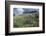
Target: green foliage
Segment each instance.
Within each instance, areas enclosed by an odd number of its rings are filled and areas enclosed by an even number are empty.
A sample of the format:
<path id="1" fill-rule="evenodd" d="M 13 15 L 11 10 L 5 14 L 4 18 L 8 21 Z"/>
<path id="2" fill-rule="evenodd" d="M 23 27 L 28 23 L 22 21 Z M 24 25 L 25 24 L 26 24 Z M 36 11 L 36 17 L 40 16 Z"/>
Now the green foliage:
<path id="1" fill-rule="evenodd" d="M 38 27 L 39 25 L 39 13 L 32 13 L 28 14 L 24 14 L 16 16 L 13 16 L 13 21 L 14 27 L 19 27 L 17 28 L 22 27 Z"/>

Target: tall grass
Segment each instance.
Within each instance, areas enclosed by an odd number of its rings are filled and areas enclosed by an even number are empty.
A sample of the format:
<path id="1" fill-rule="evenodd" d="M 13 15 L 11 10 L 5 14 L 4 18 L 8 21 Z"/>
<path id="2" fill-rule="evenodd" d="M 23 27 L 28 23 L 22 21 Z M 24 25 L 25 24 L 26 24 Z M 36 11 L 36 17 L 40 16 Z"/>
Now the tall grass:
<path id="1" fill-rule="evenodd" d="M 13 21 L 14 27 L 19 27 L 17 28 L 22 27 L 38 27 L 39 25 L 39 14 L 37 13 L 31 13 L 29 14 L 20 14 L 22 15 L 13 16 Z"/>

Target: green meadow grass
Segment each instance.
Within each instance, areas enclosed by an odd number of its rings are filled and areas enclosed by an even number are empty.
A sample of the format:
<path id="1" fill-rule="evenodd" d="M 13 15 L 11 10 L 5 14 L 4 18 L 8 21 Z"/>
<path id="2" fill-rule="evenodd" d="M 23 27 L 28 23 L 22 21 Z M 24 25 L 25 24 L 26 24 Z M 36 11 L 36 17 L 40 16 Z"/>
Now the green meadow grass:
<path id="1" fill-rule="evenodd" d="M 32 13 L 28 14 L 23 14 L 15 16 L 13 16 L 13 20 L 14 28 L 18 28 L 27 27 L 38 27 L 39 25 L 39 14 L 37 13 Z"/>

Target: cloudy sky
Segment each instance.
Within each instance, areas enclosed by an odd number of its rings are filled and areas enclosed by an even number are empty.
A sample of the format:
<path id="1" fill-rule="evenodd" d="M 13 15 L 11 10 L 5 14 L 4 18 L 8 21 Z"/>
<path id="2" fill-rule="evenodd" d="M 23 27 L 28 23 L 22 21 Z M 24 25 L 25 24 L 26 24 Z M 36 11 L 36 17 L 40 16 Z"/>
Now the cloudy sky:
<path id="1" fill-rule="evenodd" d="M 23 12 L 26 12 L 37 11 L 38 13 L 39 9 L 27 8 L 14 8 L 13 11 L 14 14 L 23 14 Z"/>

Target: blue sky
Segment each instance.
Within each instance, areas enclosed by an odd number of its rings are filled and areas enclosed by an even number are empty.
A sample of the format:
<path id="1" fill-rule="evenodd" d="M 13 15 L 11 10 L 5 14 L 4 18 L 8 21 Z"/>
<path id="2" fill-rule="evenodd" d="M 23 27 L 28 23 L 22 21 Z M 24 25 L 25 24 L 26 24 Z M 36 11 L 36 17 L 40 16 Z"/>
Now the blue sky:
<path id="1" fill-rule="evenodd" d="M 39 12 L 39 9 L 27 8 L 14 8 L 13 11 L 14 14 L 18 14 L 16 13 L 22 14 L 24 12 L 28 12 L 35 11 Z"/>

